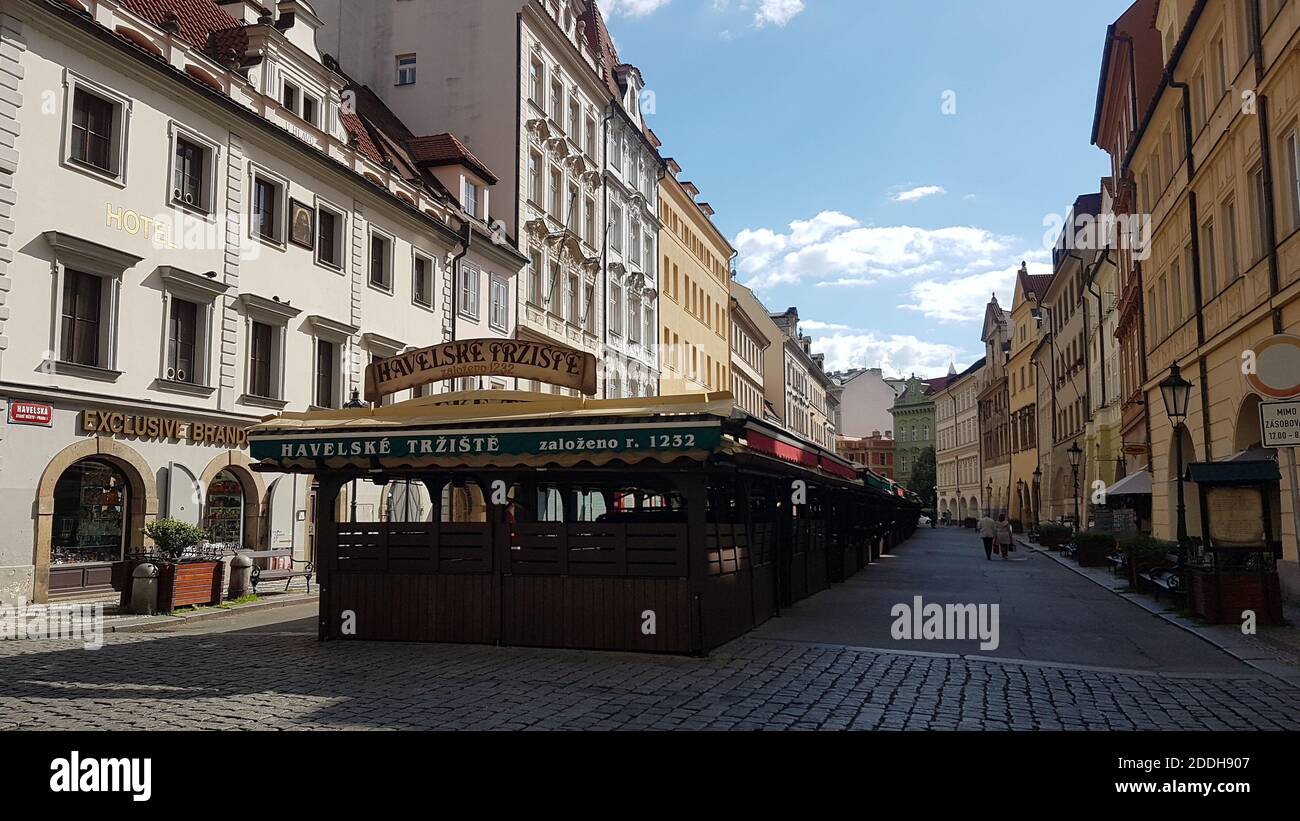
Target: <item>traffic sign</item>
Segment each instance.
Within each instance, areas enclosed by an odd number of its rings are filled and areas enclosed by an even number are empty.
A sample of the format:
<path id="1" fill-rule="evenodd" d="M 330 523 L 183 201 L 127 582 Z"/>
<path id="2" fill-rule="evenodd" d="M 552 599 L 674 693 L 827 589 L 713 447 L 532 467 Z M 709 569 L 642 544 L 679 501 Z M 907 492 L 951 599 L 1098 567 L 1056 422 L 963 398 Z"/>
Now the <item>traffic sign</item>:
<path id="1" fill-rule="evenodd" d="M 1291 401 L 1260 403 L 1260 409 L 1262 446 L 1268 448 L 1294 447 L 1300 444 L 1300 399 Z"/>
<path id="2" fill-rule="evenodd" d="M 1300 337 L 1284 334 L 1278 334 L 1269 337 L 1253 348 L 1253 367 L 1246 375 L 1247 381 L 1254 390 L 1262 396 L 1273 399 L 1289 399 L 1300 395 Z"/>

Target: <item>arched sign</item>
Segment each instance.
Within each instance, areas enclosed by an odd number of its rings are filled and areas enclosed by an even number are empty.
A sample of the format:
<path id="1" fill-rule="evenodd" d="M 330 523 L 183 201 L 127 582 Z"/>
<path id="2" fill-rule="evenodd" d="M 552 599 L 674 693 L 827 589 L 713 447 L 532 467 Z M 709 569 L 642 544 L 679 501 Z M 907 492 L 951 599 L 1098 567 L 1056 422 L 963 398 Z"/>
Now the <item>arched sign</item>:
<path id="1" fill-rule="evenodd" d="M 1245 375 L 1248 383 L 1257 394 L 1273 399 L 1289 399 L 1300 395 L 1300 337 L 1284 334 L 1277 334 L 1269 337 L 1253 348 L 1253 368 L 1248 369 Z"/>
<path id="2" fill-rule="evenodd" d="M 497 376 L 522 378 L 570 388 L 589 396 L 596 394 L 596 360 L 594 355 L 551 343 L 509 339 L 489 338 L 450 342 L 411 351 L 376 361 L 367 366 L 365 373 L 365 399 L 373 404 L 386 395 L 438 381 L 475 376 Z"/>

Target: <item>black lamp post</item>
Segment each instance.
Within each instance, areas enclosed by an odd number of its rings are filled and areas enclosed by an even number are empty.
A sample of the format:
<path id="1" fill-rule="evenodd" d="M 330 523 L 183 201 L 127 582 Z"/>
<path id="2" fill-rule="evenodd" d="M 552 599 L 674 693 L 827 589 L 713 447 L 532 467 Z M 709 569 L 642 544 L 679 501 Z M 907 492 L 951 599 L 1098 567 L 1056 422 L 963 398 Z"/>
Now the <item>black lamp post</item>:
<path id="1" fill-rule="evenodd" d="M 1021 519 L 1022 527 L 1024 527 L 1025 511 L 1027 504 L 1025 489 L 1026 485 L 1022 478 L 1017 478 L 1017 501 L 1019 505 L 1019 510 Z"/>
<path id="2" fill-rule="evenodd" d="M 356 521 L 357 502 L 356 489 L 357 482 L 355 476 L 350 485 L 350 521 L 354 524 Z M 344 407 L 348 409 L 360 409 L 366 407 L 359 397 L 359 392 L 356 387 L 352 387 L 349 400 L 345 403 Z"/>
<path id="3" fill-rule="evenodd" d="M 1080 520 L 1079 497 L 1079 481 L 1078 476 L 1081 459 L 1083 452 L 1076 440 L 1067 451 L 1072 469 L 1074 504 L 1074 520 L 1075 530 L 1079 529 Z"/>
<path id="4" fill-rule="evenodd" d="M 986 489 L 986 511 L 991 519 L 993 515 L 993 484 L 991 476 Z"/>
<path id="5" fill-rule="evenodd" d="M 1042 475 L 1041 466 L 1036 466 L 1033 476 L 1033 504 L 1034 527 L 1037 531 L 1037 526 L 1041 517 L 1041 483 Z"/>
<path id="6" fill-rule="evenodd" d="M 1159 384 L 1166 411 L 1175 434 L 1175 455 L 1177 470 L 1177 539 L 1181 548 L 1186 545 L 1187 536 L 1183 473 L 1184 469 L 1181 426 L 1187 415 L 1192 387 L 1192 383 L 1182 377 L 1178 364 L 1174 363 L 1171 367 L 1169 376 Z"/>

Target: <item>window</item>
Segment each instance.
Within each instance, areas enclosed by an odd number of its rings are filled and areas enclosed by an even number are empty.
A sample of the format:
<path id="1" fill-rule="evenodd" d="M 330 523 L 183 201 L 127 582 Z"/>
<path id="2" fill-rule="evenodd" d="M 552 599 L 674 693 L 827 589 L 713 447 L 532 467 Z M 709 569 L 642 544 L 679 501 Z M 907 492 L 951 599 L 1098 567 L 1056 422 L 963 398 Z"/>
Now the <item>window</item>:
<path id="1" fill-rule="evenodd" d="M 318 226 L 317 259 L 320 263 L 335 269 L 342 269 L 343 223 L 343 218 L 342 214 L 324 206 L 319 206 L 317 222 Z"/>
<path id="2" fill-rule="evenodd" d="M 1235 278 L 1240 272 L 1240 260 L 1236 218 L 1235 199 L 1230 198 L 1221 205 L 1222 220 L 1226 234 L 1225 253 L 1225 268 L 1224 273 L 1227 280 Z"/>
<path id="3" fill-rule="evenodd" d="M 550 114 L 553 121 L 558 124 L 563 122 L 563 107 L 564 93 L 562 83 L 557 79 L 552 81 Z"/>
<path id="4" fill-rule="evenodd" d="M 639 298 L 629 291 L 627 299 L 627 324 L 626 326 L 628 341 L 632 343 L 639 343 L 641 326 L 640 309 Z"/>
<path id="5" fill-rule="evenodd" d="M 617 282 L 610 282 L 610 305 L 609 316 L 610 332 L 617 335 L 622 335 L 623 292 L 622 288 Z"/>
<path id="6" fill-rule="evenodd" d="M 68 269 L 64 275 L 63 289 L 60 358 L 64 362 L 95 367 L 100 367 L 101 320 L 102 304 L 102 279 L 92 274 Z"/>
<path id="7" fill-rule="evenodd" d="M 109 173 L 115 173 L 116 153 L 113 148 L 117 117 L 114 103 L 77 86 L 73 93 L 72 144 L 71 159 Z"/>
<path id="8" fill-rule="evenodd" d="M 178 382 L 193 383 L 197 381 L 198 326 L 199 306 L 187 300 L 172 298 L 168 326 L 168 337 L 166 378 Z"/>
<path id="9" fill-rule="evenodd" d="M 655 320 L 654 313 L 650 305 L 647 305 L 643 313 L 643 320 L 644 324 L 643 333 L 643 343 L 648 351 L 653 351 L 655 339 Z"/>
<path id="10" fill-rule="evenodd" d="M 1217 252 L 1213 219 L 1206 221 L 1202 228 L 1202 267 L 1205 278 L 1205 296 L 1207 300 L 1217 293 L 1218 287 L 1217 264 Z"/>
<path id="11" fill-rule="evenodd" d="M 249 384 L 248 392 L 254 396 L 266 398 L 275 398 L 273 391 L 275 387 L 273 378 L 276 364 L 275 345 L 277 336 L 272 326 L 261 322 L 253 321 L 250 327 Z"/>
<path id="12" fill-rule="evenodd" d="M 463 265 L 461 276 L 461 283 L 459 307 L 461 314 L 474 319 L 479 318 L 480 271 L 471 265 Z"/>
<path id="13" fill-rule="evenodd" d="M 319 102 L 315 97 L 303 94 L 302 105 L 301 118 L 305 121 L 314 126 L 319 126 L 318 118 Z"/>
<path id="14" fill-rule="evenodd" d="M 623 213 L 621 208 L 617 205 L 611 206 L 610 233 L 609 241 L 612 248 L 621 253 L 623 248 Z"/>
<path id="15" fill-rule="evenodd" d="M 427 307 L 433 307 L 432 261 L 428 258 L 417 253 L 413 256 L 412 271 L 412 298 L 414 303 Z"/>
<path id="16" fill-rule="evenodd" d="M 259 174 L 254 177 L 253 206 L 253 230 L 256 237 L 279 244 L 282 236 L 281 224 L 283 210 L 282 206 L 283 186 Z"/>
<path id="17" fill-rule="evenodd" d="M 1262 259 L 1268 251 L 1269 234 L 1267 223 L 1267 200 L 1263 168 L 1260 164 L 1250 173 L 1253 185 L 1254 237 L 1254 261 Z"/>
<path id="18" fill-rule="evenodd" d="M 563 219 L 561 200 L 562 182 L 562 173 L 559 167 L 553 165 L 550 169 L 550 182 L 548 191 L 547 212 L 558 221 Z"/>
<path id="19" fill-rule="evenodd" d="M 530 256 L 530 262 L 528 274 L 528 302 L 536 306 L 541 306 L 543 302 L 543 286 L 542 282 L 543 268 L 540 252 L 534 249 Z"/>
<path id="20" fill-rule="evenodd" d="M 620 135 L 615 134 L 611 136 L 610 155 L 610 165 L 617 169 L 622 166 L 622 144 Z"/>
<path id="21" fill-rule="evenodd" d="M 594 308 L 595 294 L 595 288 L 594 284 L 587 284 L 584 289 L 582 325 L 584 329 L 587 333 L 595 333 L 595 312 Z"/>
<path id="22" fill-rule="evenodd" d="M 576 99 L 570 100 L 569 107 L 568 130 L 568 136 L 576 143 L 581 137 L 581 124 L 580 106 Z"/>
<path id="23" fill-rule="evenodd" d="M 579 223 L 581 203 L 578 186 L 571 181 L 568 188 L 568 198 L 567 203 L 568 211 L 565 216 L 565 225 L 576 233 L 580 225 Z"/>
<path id="24" fill-rule="evenodd" d="M 464 179 L 462 187 L 462 205 L 467 215 L 475 218 L 479 217 L 479 193 L 478 186 L 468 179 Z"/>
<path id="25" fill-rule="evenodd" d="M 175 143 L 175 158 L 173 199 L 184 204 L 209 210 L 205 207 L 206 200 L 205 193 L 206 149 L 183 137 L 177 137 Z"/>
<path id="26" fill-rule="evenodd" d="M 494 328 L 503 332 L 508 329 L 508 311 L 509 291 L 507 282 L 502 278 L 492 275 L 489 282 L 490 288 L 490 301 L 489 324 Z"/>
<path id="27" fill-rule="evenodd" d="M 299 89 L 292 83 L 286 81 L 283 86 L 282 102 L 284 107 L 295 114 L 298 113 L 298 109 Z"/>
<path id="28" fill-rule="evenodd" d="M 315 371 L 314 404 L 319 407 L 328 408 L 335 407 L 336 403 L 335 395 L 336 377 L 336 345 L 332 342 L 318 337 L 315 341 Z"/>
<path id="29" fill-rule="evenodd" d="M 561 276 L 560 262 L 552 260 L 550 265 L 546 282 L 546 289 L 544 297 L 544 306 L 549 308 L 553 300 L 556 298 Z"/>
<path id="30" fill-rule="evenodd" d="M 579 304 L 581 289 L 579 276 L 575 273 L 570 273 L 566 281 L 565 299 L 567 307 L 566 320 L 575 325 L 580 324 L 580 311 Z"/>
<path id="31" fill-rule="evenodd" d="M 586 150 L 589 156 L 594 159 L 596 156 L 596 122 L 594 118 L 588 116 L 586 124 Z"/>
<path id="32" fill-rule="evenodd" d="M 392 240 L 372 230 L 370 238 L 369 282 L 372 286 L 385 290 L 392 290 Z"/>
<path id="33" fill-rule="evenodd" d="M 541 166 L 542 162 L 540 155 L 535 152 L 530 152 L 528 163 L 528 199 L 535 204 L 540 205 L 542 202 Z"/>
<path id="34" fill-rule="evenodd" d="M 585 214 L 584 237 L 588 243 L 594 246 L 597 242 L 596 233 L 596 204 L 595 200 L 587 197 L 585 205 Z"/>
<path id="35" fill-rule="evenodd" d="M 534 57 L 530 62 L 529 75 L 529 96 L 530 100 L 540 107 L 544 107 L 544 98 L 543 91 L 545 70 L 543 65 L 539 59 Z"/>
<path id="36" fill-rule="evenodd" d="M 396 56 L 396 65 L 397 79 L 396 84 L 400 86 L 416 84 L 417 75 L 417 57 L 414 53 Z"/>
<path id="37" fill-rule="evenodd" d="M 630 240 L 629 244 L 628 257 L 629 261 L 640 264 L 640 240 L 641 232 L 639 222 L 633 218 L 629 224 L 629 236 Z"/>
<path id="38" fill-rule="evenodd" d="M 1300 229 L 1300 140 L 1298 140 L 1297 133 L 1293 131 L 1287 137 L 1285 142 L 1286 150 L 1286 162 L 1288 193 L 1288 204 L 1291 217 L 1290 226 L 1292 230 Z"/>

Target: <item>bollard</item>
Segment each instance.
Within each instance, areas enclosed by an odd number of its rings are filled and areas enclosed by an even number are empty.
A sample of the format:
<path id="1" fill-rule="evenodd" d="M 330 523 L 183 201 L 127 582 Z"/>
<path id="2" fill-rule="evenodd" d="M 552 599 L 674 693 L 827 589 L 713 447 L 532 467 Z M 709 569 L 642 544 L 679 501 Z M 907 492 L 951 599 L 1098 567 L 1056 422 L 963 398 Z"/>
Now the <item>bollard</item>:
<path id="1" fill-rule="evenodd" d="M 229 563 L 230 573 L 230 579 L 228 589 L 228 599 L 236 599 L 247 594 L 251 587 L 251 579 L 253 560 L 249 556 L 242 554 L 236 554 Z"/>
<path id="2" fill-rule="evenodd" d="M 129 609 L 131 613 L 143 615 L 155 615 L 157 610 L 159 579 L 159 568 L 151 563 L 142 563 L 135 568 L 132 575 L 130 605 Z"/>

